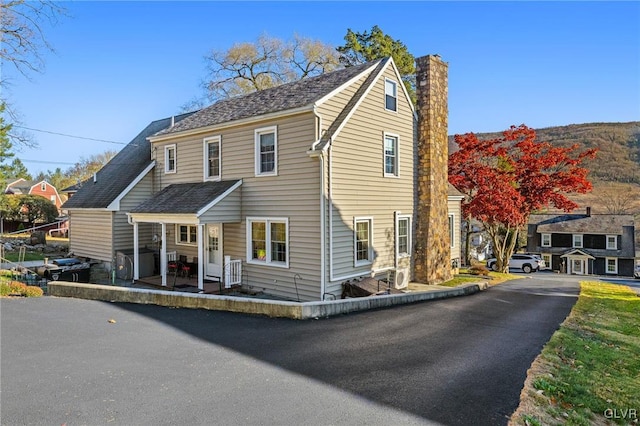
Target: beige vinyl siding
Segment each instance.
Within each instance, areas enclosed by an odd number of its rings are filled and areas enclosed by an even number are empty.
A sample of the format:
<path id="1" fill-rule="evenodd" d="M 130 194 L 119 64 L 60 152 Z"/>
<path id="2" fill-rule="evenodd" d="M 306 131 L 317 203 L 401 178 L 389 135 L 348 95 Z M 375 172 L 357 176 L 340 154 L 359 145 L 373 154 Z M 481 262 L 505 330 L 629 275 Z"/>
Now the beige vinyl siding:
<path id="1" fill-rule="evenodd" d="M 208 212 L 200 216 L 200 221 L 208 223 L 225 222 L 237 222 L 241 221 L 241 202 L 242 186 L 240 186 L 210 209 Z"/>
<path id="2" fill-rule="evenodd" d="M 336 281 L 329 288 L 333 292 L 339 291 L 339 278 L 358 274 L 367 275 L 372 272 L 395 267 L 395 230 L 394 211 L 407 215 L 413 215 L 414 199 L 413 181 L 414 173 L 414 118 L 409 105 L 401 99 L 401 91 L 399 87 L 398 112 L 385 111 L 384 96 L 384 76 L 401 83 L 389 67 L 375 84 L 333 143 L 332 151 L 333 243 L 333 274 Z M 354 267 L 354 217 L 371 217 L 373 222 L 373 264 L 368 266 Z M 383 139 L 385 132 L 399 137 L 398 177 L 384 177 Z"/>
<path id="3" fill-rule="evenodd" d="M 203 181 L 203 138 L 221 135 L 221 180 L 243 179 L 243 184 L 236 191 L 242 202 L 240 223 L 224 223 L 223 228 L 223 242 L 224 254 L 245 261 L 245 282 L 259 290 L 265 289 L 271 293 L 293 299 L 297 298 L 293 277 L 299 273 L 298 292 L 301 300 L 318 300 L 320 296 L 320 192 L 319 160 L 308 157 L 306 153 L 316 139 L 316 117 L 311 112 L 247 125 L 217 129 L 197 136 L 177 138 L 169 142 L 158 143 L 156 173 L 159 189 L 171 183 Z M 245 230 L 247 217 L 278 218 L 289 218 L 289 269 L 284 268 L 246 263 L 246 235 Z M 277 125 L 277 176 L 255 176 L 255 129 Z M 164 145 L 173 143 L 177 145 L 177 173 L 164 175 Z M 217 217 L 212 213 L 202 218 L 211 223 L 221 222 L 224 216 Z M 175 240 L 173 227 L 168 241 L 170 246 Z M 192 249 L 183 246 L 178 249 L 179 253 Z"/>
<path id="4" fill-rule="evenodd" d="M 134 245 L 133 236 L 133 226 L 128 223 L 128 218 L 126 213 L 152 196 L 152 188 L 153 178 L 151 173 L 148 173 L 128 194 L 124 196 L 120 202 L 120 210 L 114 214 L 114 251 L 132 249 Z M 152 242 L 153 230 L 152 224 L 144 223 L 139 223 L 138 230 L 138 239 L 140 247 L 151 247 Z"/>
<path id="5" fill-rule="evenodd" d="M 354 84 L 350 85 L 327 100 L 317 107 L 317 112 L 322 118 L 322 130 L 327 130 L 332 123 L 344 108 L 349 101 L 368 76 L 368 74 L 363 76 Z"/>
<path id="6" fill-rule="evenodd" d="M 113 260 L 113 237 L 112 226 L 113 212 L 108 211 L 86 210 L 70 210 L 70 226 L 69 231 L 70 245 L 70 249 L 76 256 L 85 257 L 110 262 Z"/>

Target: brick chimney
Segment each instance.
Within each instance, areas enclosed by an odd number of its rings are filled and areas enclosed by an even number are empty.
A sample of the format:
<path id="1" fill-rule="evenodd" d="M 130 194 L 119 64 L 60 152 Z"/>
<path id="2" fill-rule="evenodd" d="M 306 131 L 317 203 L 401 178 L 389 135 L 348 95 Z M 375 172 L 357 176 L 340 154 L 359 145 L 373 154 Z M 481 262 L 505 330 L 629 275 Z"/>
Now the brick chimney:
<path id="1" fill-rule="evenodd" d="M 448 210 L 448 66 L 438 55 L 428 55 L 416 59 L 417 113 L 418 117 L 417 138 L 416 186 L 417 190 L 416 223 L 416 234 L 414 246 L 414 281 L 426 284 L 436 284 L 452 279 L 450 256 L 450 246 Z"/>

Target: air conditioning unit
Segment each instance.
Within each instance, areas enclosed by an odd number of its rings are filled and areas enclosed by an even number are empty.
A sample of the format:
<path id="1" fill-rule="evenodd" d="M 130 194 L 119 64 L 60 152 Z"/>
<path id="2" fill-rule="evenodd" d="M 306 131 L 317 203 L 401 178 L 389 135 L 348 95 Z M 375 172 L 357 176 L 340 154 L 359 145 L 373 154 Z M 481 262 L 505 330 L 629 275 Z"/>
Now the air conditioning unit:
<path id="1" fill-rule="evenodd" d="M 408 287 L 410 275 L 409 267 L 399 268 L 393 271 L 394 287 L 397 289 L 402 289 Z"/>

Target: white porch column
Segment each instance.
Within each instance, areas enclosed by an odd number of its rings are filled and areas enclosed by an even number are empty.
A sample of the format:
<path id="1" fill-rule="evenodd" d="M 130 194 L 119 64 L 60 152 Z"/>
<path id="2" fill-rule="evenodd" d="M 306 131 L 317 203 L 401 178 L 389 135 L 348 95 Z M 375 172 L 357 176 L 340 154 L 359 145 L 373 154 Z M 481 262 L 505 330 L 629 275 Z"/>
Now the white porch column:
<path id="1" fill-rule="evenodd" d="M 134 244 L 133 263 L 134 261 L 133 279 L 134 281 L 139 279 L 139 229 L 138 222 L 133 222 L 133 232 Z"/>
<path id="2" fill-rule="evenodd" d="M 162 286 L 167 286 L 167 256 L 166 233 L 166 223 L 161 223 L 161 245 L 160 258 L 161 278 L 161 282 Z"/>
<path id="3" fill-rule="evenodd" d="M 204 276 L 204 248 L 205 244 L 204 237 L 204 224 L 199 224 L 197 227 L 197 241 L 199 242 L 198 247 L 198 263 L 197 267 L 198 287 L 199 290 L 203 290 Z"/>

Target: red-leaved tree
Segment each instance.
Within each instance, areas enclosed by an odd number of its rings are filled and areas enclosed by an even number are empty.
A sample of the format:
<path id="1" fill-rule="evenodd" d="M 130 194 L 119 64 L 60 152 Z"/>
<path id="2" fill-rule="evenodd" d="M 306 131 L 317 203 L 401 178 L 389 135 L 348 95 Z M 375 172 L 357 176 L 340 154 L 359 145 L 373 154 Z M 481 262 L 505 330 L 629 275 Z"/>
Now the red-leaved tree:
<path id="1" fill-rule="evenodd" d="M 464 217 L 477 219 L 482 223 L 491 240 L 498 270 L 504 272 L 508 271 L 508 262 L 515 249 L 519 234 L 525 230 L 531 214 L 551 206 L 569 212 L 578 206 L 565 195 L 572 193 L 586 193 L 592 189 L 591 182 L 587 178 L 588 170 L 580 166 L 583 161 L 596 155 L 597 149 L 581 150 L 577 144 L 567 148 L 556 147 L 547 142 L 536 142 L 535 130 L 522 125 L 504 131 L 502 137 L 480 141 L 474 133 L 454 136 L 459 149 L 449 157 L 449 182 L 467 196 L 462 205 Z"/>

